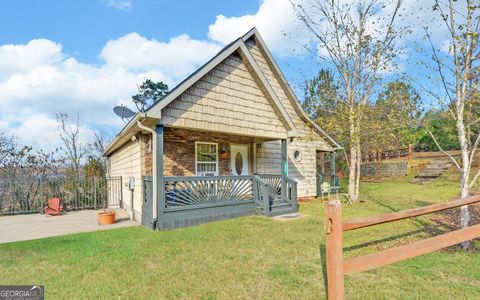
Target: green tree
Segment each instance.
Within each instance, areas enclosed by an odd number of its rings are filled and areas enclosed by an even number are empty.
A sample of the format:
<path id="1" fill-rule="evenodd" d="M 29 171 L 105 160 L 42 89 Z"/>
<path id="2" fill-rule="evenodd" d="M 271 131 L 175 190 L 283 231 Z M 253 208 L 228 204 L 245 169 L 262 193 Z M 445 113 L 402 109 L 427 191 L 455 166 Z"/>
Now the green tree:
<path id="1" fill-rule="evenodd" d="M 480 171 L 472 169 L 477 149 L 480 144 L 480 130 L 474 131 L 480 120 L 473 118 L 470 104 L 475 102 L 479 93 L 478 81 L 480 58 L 478 54 L 480 49 L 479 36 L 480 21 L 478 1 L 469 0 L 463 1 L 445 1 L 434 0 L 433 10 L 438 12 L 440 19 L 447 34 L 444 39 L 448 46 L 449 56 L 444 58 L 432 41 L 429 28 L 425 27 L 426 36 L 432 49 L 432 63 L 437 72 L 443 90 L 441 94 L 434 98 L 447 109 L 455 124 L 455 128 L 461 154 L 459 161 L 445 151 L 438 142 L 435 135 L 429 130 L 429 133 L 439 149 L 448 156 L 457 168 L 460 176 L 459 185 L 461 198 L 469 197 L 471 188 L 480 177 Z M 461 206 L 460 223 L 462 228 L 467 227 L 469 222 L 469 213 L 468 206 Z M 463 242 L 462 247 L 467 249 L 469 242 Z"/>
<path id="2" fill-rule="evenodd" d="M 422 150 L 436 150 L 438 148 L 434 140 L 428 132 L 429 130 L 434 135 L 436 140 L 442 149 L 446 150 L 459 149 L 460 147 L 455 128 L 455 121 L 449 116 L 447 111 L 433 109 L 428 111 L 422 119 L 422 122 L 428 131 L 423 130 L 416 146 Z"/>
<path id="3" fill-rule="evenodd" d="M 364 147 L 362 147 L 362 151 L 369 151 L 393 149 L 407 146 L 409 144 L 415 144 L 420 137 L 419 127 L 421 114 L 420 103 L 420 97 L 416 90 L 408 84 L 402 81 L 394 81 L 388 83 L 386 88 L 378 94 L 376 102 L 368 105 L 362 124 L 366 129 L 363 134 Z"/>
<path id="4" fill-rule="evenodd" d="M 355 203 L 359 198 L 361 150 L 361 136 L 364 131 L 362 124 L 365 109 L 371 100 L 373 90 L 375 85 L 379 83 L 381 72 L 391 68 L 398 52 L 395 42 L 406 30 L 398 30 L 394 24 L 403 1 L 399 0 L 393 1 L 392 5 L 387 8 L 387 1 L 367 0 L 348 2 L 337 0 L 321 1 L 292 3 L 298 18 L 312 34 L 313 38 L 308 48 L 331 67 L 339 81 L 340 90 L 342 94 L 338 97 L 346 108 L 348 129 L 349 177 L 348 192 Z M 375 23 L 383 26 L 370 26 Z"/>
<path id="5" fill-rule="evenodd" d="M 328 69 L 321 69 L 317 76 L 305 82 L 305 96 L 302 105 L 306 113 L 314 120 L 321 118 L 327 118 L 337 113 L 337 108 L 339 104 L 338 97 L 338 87 L 334 80 L 333 74 Z"/>
<path id="6" fill-rule="evenodd" d="M 329 70 L 321 69 L 317 76 L 305 82 L 305 91 L 304 98 L 302 105 L 305 111 L 309 116 L 313 120 L 325 130 L 338 142 L 344 146 L 348 146 L 348 127 L 347 108 L 342 101 L 339 100 L 339 95 L 338 86 L 333 75 Z"/>
<path id="7" fill-rule="evenodd" d="M 85 165 L 84 166 L 85 177 L 94 177 L 101 178 L 105 176 L 105 171 L 104 164 L 102 158 L 99 157 L 89 156 Z"/>
<path id="8" fill-rule="evenodd" d="M 132 96 L 132 100 L 135 105 L 139 111 L 143 112 L 155 103 L 157 102 L 164 96 L 168 93 L 168 85 L 162 82 L 163 81 L 158 82 L 154 82 L 150 79 L 146 79 L 140 86 L 137 86 L 138 90 L 138 93 Z"/>

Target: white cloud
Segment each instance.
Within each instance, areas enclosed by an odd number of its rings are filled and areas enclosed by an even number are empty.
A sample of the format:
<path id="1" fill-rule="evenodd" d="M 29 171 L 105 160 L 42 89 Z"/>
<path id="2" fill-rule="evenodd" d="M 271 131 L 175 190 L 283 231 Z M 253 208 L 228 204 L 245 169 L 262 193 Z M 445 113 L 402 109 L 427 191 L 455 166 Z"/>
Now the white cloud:
<path id="1" fill-rule="evenodd" d="M 12 44 L 0 46 L 0 71 L 0 79 L 7 77 L 18 72 L 23 72 L 33 68 L 54 64 L 61 61 L 64 57 L 61 51 L 62 45 L 45 39 L 35 39 L 24 45 L 12 45 Z"/>
<path id="2" fill-rule="evenodd" d="M 298 20 L 289 0 L 262 0 L 256 13 L 240 16 L 218 15 L 208 29 L 208 40 L 196 40 L 185 34 L 178 35 L 165 42 L 147 38 L 137 33 L 133 32 L 107 42 L 99 54 L 100 64 L 90 64 L 79 61 L 73 56 L 64 52 L 60 43 L 45 39 L 35 39 L 25 44 L 9 45 L 0 45 L 0 129 L 17 134 L 23 143 L 31 144 L 54 143 L 56 139 L 55 113 L 64 112 L 74 115 L 80 114 L 82 123 L 89 127 L 108 125 L 123 125 L 122 121 L 112 113 L 112 107 L 122 103 L 131 105 L 130 98 L 136 91 L 136 85 L 146 78 L 165 81 L 171 88 L 218 52 L 223 44 L 227 44 L 245 33 L 253 27 L 257 27 L 268 46 L 276 56 L 291 57 L 294 51 L 302 53 L 303 48 L 301 44 L 308 43 L 312 37 L 302 22 Z M 445 28 L 439 23 L 432 21 L 435 15 L 438 19 L 438 14 L 418 0 L 405 0 L 400 25 L 407 25 L 423 23 L 429 25 L 434 40 L 445 52 Z M 104 0 L 105 5 L 129 11 L 133 6 L 132 1 L 122 0 Z M 422 42 L 423 33 L 418 24 L 411 39 Z M 311 69 L 312 59 L 305 54 L 305 62 Z M 294 0 L 305 5 L 311 5 L 311 0 Z"/>
<path id="3" fill-rule="evenodd" d="M 214 23 L 209 26 L 208 38 L 226 45 L 253 27 L 257 28 L 269 47 L 276 55 L 285 57 L 292 56 L 294 52 L 303 53 L 303 44 L 308 44 L 314 37 L 296 15 L 290 0 L 261 0 L 259 8 L 255 13 L 241 16 L 232 16 L 218 15 Z M 423 26 L 428 26 L 435 44 L 442 45 L 447 32 L 445 27 L 439 19 L 440 15 L 438 11 L 433 11 L 430 5 L 425 6 L 424 1 L 412 0 L 404 0 L 397 18 L 397 25 L 407 28 L 413 27 L 413 35 L 405 35 L 401 38 L 407 41 L 420 41 L 424 36 Z M 386 5 L 376 13 L 376 22 L 368 25 L 371 31 L 383 32 L 388 18 L 387 14 L 391 13 L 395 6 L 395 1 L 387 1 Z M 301 5 L 311 12 L 315 10 L 316 1 L 308 0 L 293 0 L 294 4 Z M 313 12 L 312 16 L 320 24 L 318 15 Z M 344 0 L 346 4 L 352 1 Z M 461 11 L 460 7 L 456 8 Z"/>
<path id="4" fill-rule="evenodd" d="M 33 114 L 28 117 L 20 126 L 13 129 L 9 132 L 11 134 L 22 144 L 28 141 L 27 144 L 32 146 L 36 149 L 44 149 L 48 151 L 51 151 L 58 148 L 65 148 L 62 142 L 58 137 L 58 129 L 56 120 L 54 117 L 50 117 L 44 114 Z M 90 141 L 93 134 L 89 128 L 85 126 L 81 126 L 79 129 L 80 134 L 79 139 L 82 144 L 85 145 Z"/>
<path id="5" fill-rule="evenodd" d="M 160 42 L 153 39 L 149 40 L 141 36 L 137 33 L 130 33 L 118 39 L 108 41 L 106 45 L 103 49 L 100 56 L 111 66 L 118 66 L 130 69 L 148 70 L 154 68 L 160 69 L 171 76 L 176 77 L 183 76 L 186 72 L 190 72 L 199 62 L 205 62 L 221 49 L 219 44 L 207 41 L 202 41 L 191 39 L 188 35 L 184 34 L 172 38 L 167 42 Z"/>
<path id="6" fill-rule="evenodd" d="M 70 55 L 62 51 L 62 45 L 49 40 L 33 40 L 26 44 L 12 45 L 0 45 L 0 110 L 0 127 L 9 134 L 15 134 L 21 143 L 41 146 L 58 145 L 55 117 L 55 113 L 64 112 L 74 116 L 79 113 L 82 125 L 89 127 L 123 125 L 123 122 L 111 112 L 114 105 L 126 104 L 133 108 L 129 97 L 137 92 L 137 85 L 147 78 L 157 81 L 162 80 L 171 87 L 192 72 L 217 52 L 220 46 L 216 43 L 195 40 L 185 35 L 181 35 L 166 42 L 162 42 L 145 38 L 135 32 L 107 42 L 99 57 L 104 61 L 100 66 L 80 62 Z"/>
<path id="7" fill-rule="evenodd" d="M 208 35 L 213 40 L 225 44 L 230 42 L 244 34 L 253 27 L 257 28 L 271 50 L 278 55 L 285 56 L 291 55 L 293 50 L 300 51 L 303 49 L 301 45 L 310 39 L 310 34 L 296 16 L 289 0 L 262 0 L 258 10 L 255 14 L 236 17 L 229 17 L 222 15 L 218 15 L 214 24 L 210 25 Z"/>
<path id="8" fill-rule="evenodd" d="M 132 1 L 126 0 L 109 0 L 105 2 L 107 6 L 115 8 L 119 10 L 127 11 L 132 9 L 133 5 Z"/>

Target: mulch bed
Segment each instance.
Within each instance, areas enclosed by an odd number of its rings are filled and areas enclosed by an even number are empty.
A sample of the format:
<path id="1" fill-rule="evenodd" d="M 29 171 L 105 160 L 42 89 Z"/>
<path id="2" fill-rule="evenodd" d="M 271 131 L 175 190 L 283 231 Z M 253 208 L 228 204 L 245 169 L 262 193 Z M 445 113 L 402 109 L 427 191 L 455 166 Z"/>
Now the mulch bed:
<path id="1" fill-rule="evenodd" d="M 436 213 L 437 214 L 432 215 L 431 220 L 438 226 L 443 229 L 441 230 L 446 232 L 460 229 L 459 216 L 460 218 L 460 208 L 456 208 Z M 480 202 L 475 204 L 469 205 L 469 210 L 470 216 L 469 225 L 473 225 L 480 224 Z M 461 249 L 460 245 L 456 245 L 444 249 L 444 251 L 451 252 L 455 252 Z M 480 253 L 480 248 L 470 247 L 469 251 L 473 252 Z M 480 237 L 474 240 L 480 241 Z M 437 235 L 437 233 L 431 235 Z"/>

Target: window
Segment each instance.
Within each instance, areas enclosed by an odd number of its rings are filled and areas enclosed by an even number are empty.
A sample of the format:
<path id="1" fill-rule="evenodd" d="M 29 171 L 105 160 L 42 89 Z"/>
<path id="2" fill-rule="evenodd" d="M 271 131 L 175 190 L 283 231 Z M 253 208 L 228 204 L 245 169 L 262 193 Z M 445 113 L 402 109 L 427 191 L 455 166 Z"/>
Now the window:
<path id="1" fill-rule="evenodd" d="M 196 164 L 196 176 L 214 176 L 218 175 L 218 143 L 196 142 L 195 146 Z"/>
<path id="2" fill-rule="evenodd" d="M 294 153 L 294 158 L 296 161 L 300 161 L 302 157 L 301 152 L 299 150 L 295 150 Z"/>

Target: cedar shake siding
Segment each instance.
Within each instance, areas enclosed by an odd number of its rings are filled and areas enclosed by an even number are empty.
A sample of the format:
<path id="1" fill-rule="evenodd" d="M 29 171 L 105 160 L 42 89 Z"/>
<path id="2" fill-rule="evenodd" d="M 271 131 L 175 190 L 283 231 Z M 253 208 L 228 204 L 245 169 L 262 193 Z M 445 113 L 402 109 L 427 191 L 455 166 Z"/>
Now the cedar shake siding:
<path id="1" fill-rule="evenodd" d="M 216 67 L 162 110 L 161 123 L 166 126 L 228 133 L 245 136 L 251 136 L 271 138 L 285 138 L 287 134 L 286 128 L 274 107 L 241 58 L 235 52 Z"/>
<path id="2" fill-rule="evenodd" d="M 130 199 L 130 190 L 125 186 L 130 176 L 135 177 L 134 206 L 137 215 L 142 211 L 144 189 L 142 183 L 142 176 L 152 176 L 158 174 L 153 168 L 153 160 L 152 131 L 160 124 L 157 132 L 160 142 L 156 145 L 163 153 L 163 173 L 164 177 L 181 176 L 196 176 L 196 142 L 217 143 L 217 170 L 219 176 L 231 175 L 231 146 L 235 144 L 248 145 L 249 173 L 263 175 L 273 174 L 280 175 L 282 163 L 281 154 L 281 140 L 287 140 L 288 176 L 296 180 L 298 197 L 316 196 L 316 151 L 331 152 L 340 146 L 306 116 L 255 28 L 248 33 L 235 40 L 146 111 L 136 114 L 106 150 L 104 154 L 109 157 L 109 176 L 122 176 L 124 205 L 129 211 Z M 212 175 L 212 163 L 208 161 L 208 155 L 213 156 L 213 150 L 206 150 L 198 157 L 205 160 L 199 163 L 204 169 L 203 175 Z M 159 192 L 164 193 L 165 187 L 159 186 Z M 300 155 L 294 158 L 296 150 Z M 160 196 L 158 201 L 165 201 Z"/>
<path id="3" fill-rule="evenodd" d="M 253 39 L 249 39 L 246 44 L 252 55 L 273 88 L 278 98 L 279 98 L 300 134 L 300 136 L 293 139 L 288 145 L 288 160 L 289 164 L 288 175 L 298 181 L 298 196 L 303 197 L 316 195 L 316 150 L 327 151 L 332 151 L 332 147 L 313 129 L 312 125 L 306 122 L 301 116 L 301 112 L 297 111 L 292 102 L 297 100 L 287 96 L 288 93 L 280 82 L 280 79 L 266 58 L 266 54 L 261 50 Z M 257 147 L 257 173 L 266 173 L 281 174 L 278 166 L 280 162 L 280 142 L 270 142 L 262 144 L 262 147 Z M 299 150 L 301 154 L 301 158 L 297 161 L 293 157 L 294 150 Z"/>

